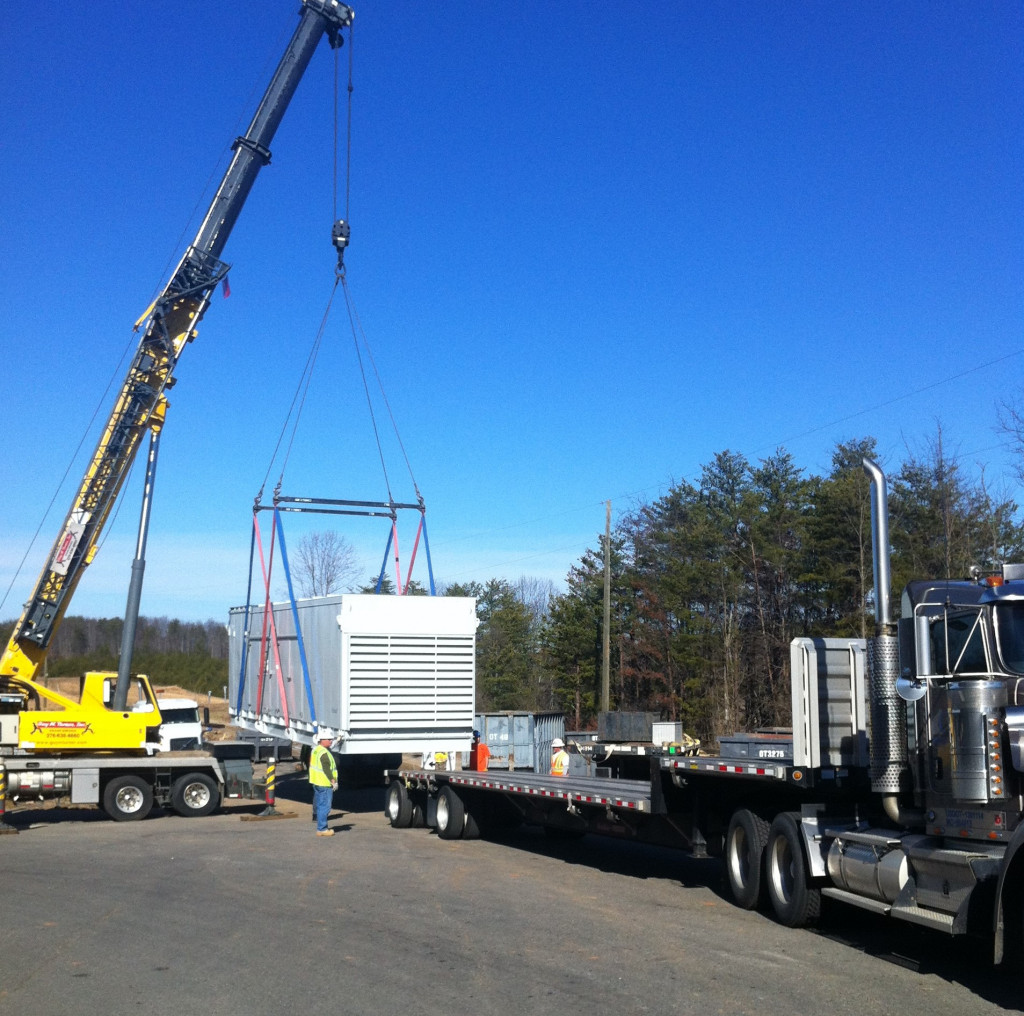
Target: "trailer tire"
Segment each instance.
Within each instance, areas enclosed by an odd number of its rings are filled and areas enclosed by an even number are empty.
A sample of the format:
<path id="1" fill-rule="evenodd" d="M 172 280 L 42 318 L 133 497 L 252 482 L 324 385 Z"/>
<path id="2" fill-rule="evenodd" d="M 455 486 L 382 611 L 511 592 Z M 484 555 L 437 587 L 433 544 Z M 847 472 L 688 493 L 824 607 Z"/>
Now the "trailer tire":
<path id="1" fill-rule="evenodd" d="M 138 821 L 143 819 L 150 813 L 153 803 L 153 788 L 142 778 L 132 775 L 123 775 L 112 778 L 106 785 L 103 795 L 103 806 L 109 817 L 116 821 Z"/>
<path id="2" fill-rule="evenodd" d="M 816 922 L 820 914 L 821 900 L 820 890 L 811 886 L 809 880 L 809 870 L 799 827 L 800 815 L 786 812 L 776 816 L 770 828 L 766 858 L 767 894 L 778 921 L 788 927 L 802 927 Z"/>
<path id="3" fill-rule="evenodd" d="M 393 828 L 408 828 L 413 824 L 414 814 L 414 807 L 405 786 L 398 780 L 393 780 L 388 784 L 385 809 L 385 814 Z"/>
<path id="4" fill-rule="evenodd" d="M 450 786 L 446 784 L 441 787 L 438 793 L 436 809 L 436 826 L 438 834 L 441 838 L 448 840 L 460 839 L 465 831 L 466 819 L 465 809 L 462 801 Z"/>
<path id="5" fill-rule="evenodd" d="M 742 909 L 751 910 L 759 909 L 766 901 L 765 857 L 770 825 L 764 818 L 747 809 L 738 809 L 731 817 L 726 835 L 725 854 L 727 879 L 734 902 Z"/>
<path id="6" fill-rule="evenodd" d="M 220 791 L 216 781 L 206 773 L 192 772 L 180 777 L 173 786 L 171 796 L 171 804 L 174 811 L 182 817 L 204 817 L 215 811 L 220 803 Z"/>

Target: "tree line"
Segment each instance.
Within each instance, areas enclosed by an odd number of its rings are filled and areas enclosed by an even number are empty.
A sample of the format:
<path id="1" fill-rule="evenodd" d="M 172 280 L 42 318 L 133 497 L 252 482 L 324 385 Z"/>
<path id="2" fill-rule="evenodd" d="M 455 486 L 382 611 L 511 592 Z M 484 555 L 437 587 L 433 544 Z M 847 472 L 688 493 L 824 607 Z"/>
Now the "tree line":
<path id="1" fill-rule="evenodd" d="M 865 439 L 837 444 L 827 475 L 807 474 L 784 449 L 754 463 L 732 451 L 721 451 L 702 467 L 698 480 L 674 482 L 662 497 L 624 513 L 611 533 L 611 708 L 655 712 L 707 742 L 731 731 L 790 724 L 789 645 L 794 636 L 868 636 L 873 626 L 870 484 L 862 468 L 863 457 L 876 458 L 875 440 Z M 459 589 L 479 596 L 478 695 L 482 709 L 532 708 L 561 710 L 576 730 L 594 724 L 598 707 L 603 632 L 604 534 L 568 573 L 565 591 L 551 596 L 541 608 L 501 581 Z M 1015 500 L 981 480 L 970 480 L 962 464 L 944 449 L 941 433 L 927 452 L 888 469 L 893 592 L 896 596 L 910 578 L 967 578 L 974 567 L 993 572 L 1005 561 L 1024 561 L 1024 534 Z"/>
<path id="2" fill-rule="evenodd" d="M 861 459 L 877 457 L 874 438 L 838 443 L 825 476 L 805 472 L 784 449 L 755 462 L 729 450 L 716 453 L 693 481 L 675 481 L 659 499 L 635 506 L 618 518 L 609 540 L 611 583 L 611 708 L 654 712 L 707 742 L 734 730 L 789 725 L 789 644 L 795 636 L 867 636 L 873 624 L 870 486 Z M 592 728 L 600 705 L 604 599 L 604 533 L 568 572 L 563 593 L 549 581 L 527 577 L 448 584 L 440 592 L 477 598 L 477 710 L 562 711 L 572 729 Z M 1024 561 L 1024 533 L 1016 501 L 981 478 L 971 480 L 961 462 L 945 450 L 940 433 L 927 452 L 888 469 L 893 595 L 912 578 L 965 578 L 973 567 L 992 572 L 1004 561 Z M 141 618 L 132 669 L 148 673 L 156 684 L 177 684 L 201 693 L 227 684 L 227 635 L 223 623 Z M 51 673 L 116 668 L 122 620 L 67 617 L 56 634 L 49 657 Z M 321 557 L 315 574 L 325 576 L 333 565 Z"/>
<path id="3" fill-rule="evenodd" d="M 225 623 L 212 620 L 204 622 L 190 622 L 160 617 L 156 618 L 140 617 L 137 625 L 132 664 L 132 671 L 147 674 L 154 685 L 176 685 L 198 693 L 212 692 L 219 696 L 228 681 L 228 637 Z M 92 670 L 117 670 L 124 624 L 122 618 L 89 618 L 73 615 L 64 618 L 52 639 L 46 661 L 47 673 L 54 677 L 75 675 Z M 1 622 L 5 631 L 12 631 L 17 621 Z"/>

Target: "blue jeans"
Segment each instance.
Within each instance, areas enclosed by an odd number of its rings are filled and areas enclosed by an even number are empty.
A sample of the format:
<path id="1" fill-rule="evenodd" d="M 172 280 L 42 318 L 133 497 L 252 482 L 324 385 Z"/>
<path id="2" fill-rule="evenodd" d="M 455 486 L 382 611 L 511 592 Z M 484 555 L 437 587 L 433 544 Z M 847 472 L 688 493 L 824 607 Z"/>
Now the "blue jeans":
<path id="1" fill-rule="evenodd" d="M 318 831 L 323 831 L 327 829 L 327 823 L 333 800 L 333 787 L 313 786 L 313 811 L 316 821 Z"/>

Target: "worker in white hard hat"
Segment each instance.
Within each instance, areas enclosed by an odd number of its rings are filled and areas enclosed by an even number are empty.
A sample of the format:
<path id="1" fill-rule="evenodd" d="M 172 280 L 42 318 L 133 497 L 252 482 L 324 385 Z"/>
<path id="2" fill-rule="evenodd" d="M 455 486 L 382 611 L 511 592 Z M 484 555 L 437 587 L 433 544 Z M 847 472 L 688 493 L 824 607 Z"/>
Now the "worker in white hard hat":
<path id="1" fill-rule="evenodd" d="M 551 746 L 552 752 L 550 774 L 554 776 L 565 776 L 568 774 L 569 762 L 569 756 L 565 749 L 564 741 L 557 737 L 552 740 Z"/>
<path id="2" fill-rule="evenodd" d="M 334 739 L 327 731 L 321 728 L 318 732 L 318 744 L 313 747 L 310 759 L 308 778 L 313 790 L 313 812 L 317 827 L 316 836 L 333 836 L 335 831 L 327 826 L 334 791 L 338 788 L 337 764 L 330 749 Z"/>

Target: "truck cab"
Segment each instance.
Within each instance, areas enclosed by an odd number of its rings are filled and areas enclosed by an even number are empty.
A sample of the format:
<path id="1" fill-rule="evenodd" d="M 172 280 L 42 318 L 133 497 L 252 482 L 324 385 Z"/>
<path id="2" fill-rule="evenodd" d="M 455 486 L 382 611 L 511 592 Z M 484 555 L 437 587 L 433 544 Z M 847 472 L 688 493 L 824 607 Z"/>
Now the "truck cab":
<path id="1" fill-rule="evenodd" d="M 202 736 L 202 727 L 198 702 L 192 699 L 184 698 L 158 697 L 157 704 L 161 717 L 157 751 L 171 751 L 194 750 L 201 748 Z"/>

